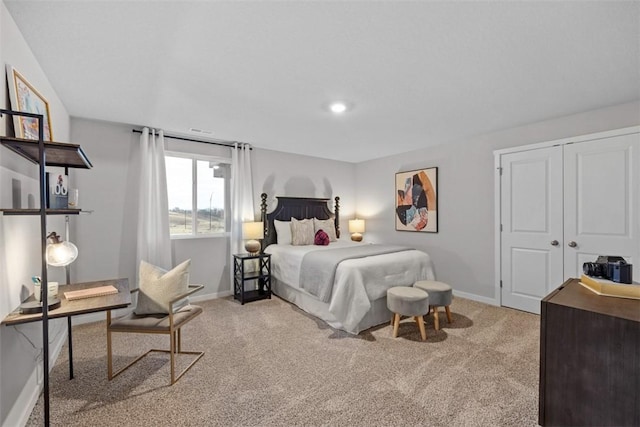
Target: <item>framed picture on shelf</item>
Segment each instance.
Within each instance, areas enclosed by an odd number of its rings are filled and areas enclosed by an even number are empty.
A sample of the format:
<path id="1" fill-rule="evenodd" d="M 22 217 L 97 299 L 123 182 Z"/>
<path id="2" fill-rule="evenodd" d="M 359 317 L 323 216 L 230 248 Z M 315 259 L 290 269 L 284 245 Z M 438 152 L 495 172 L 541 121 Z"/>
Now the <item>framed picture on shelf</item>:
<path id="1" fill-rule="evenodd" d="M 53 209 L 65 209 L 69 208 L 69 198 L 68 175 L 59 173 L 48 172 L 46 175 L 46 185 L 48 189 L 46 207 Z M 75 209 L 75 206 L 71 207 Z"/>
<path id="2" fill-rule="evenodd" d="M 51 119 L 48 102 L 26 79 L 26 78 L 10 65 L 7 65 L 7 72 L 12 109 L 17 111 L 44 115 L 44 141 L 52 141 Z M 37 140 L 39 138 L 38 131 L 38 119 L 29 117 L 14 116 L 14 125 L 16 137 L 20 138 Z"/>
<path id="3" fill-rule="evenodd" d="M 438 233 L 438 203 L 437 199 L 438 189 L 438 167 L 396 173 L 395 178 L 396 201 L 395 205 L 396 213 L 395 218 L 396 230 L 401 231 L 428 232 Z"/>

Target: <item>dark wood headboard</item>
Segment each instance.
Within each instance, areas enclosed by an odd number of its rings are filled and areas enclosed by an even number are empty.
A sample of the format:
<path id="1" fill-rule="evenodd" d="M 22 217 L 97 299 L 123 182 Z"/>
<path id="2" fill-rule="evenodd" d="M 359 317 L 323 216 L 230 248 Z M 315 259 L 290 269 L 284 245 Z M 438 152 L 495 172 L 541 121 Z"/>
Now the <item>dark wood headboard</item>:
<path id="1" fill-rule="evenodd" d="M 310 218 L 326 219 L 333 218 L 336 230 L 336 236 L 340 238 L 339 213 L 339 197 L 335 197 L 334 213 L 332 213 L 328 206 L 329 198 L 313 198 L 287 197 L 277 196 L 278 204 L 272 212 L 267 213 L 267 193 L 261 193 L 261 217 L 264 227 L 264 237 L 262 245 L 263 250 L 268 246 L 277 242 L 277 236 L 274 224 L 274 220 L 289 221 L 293 218 L 300 220 Z"/>

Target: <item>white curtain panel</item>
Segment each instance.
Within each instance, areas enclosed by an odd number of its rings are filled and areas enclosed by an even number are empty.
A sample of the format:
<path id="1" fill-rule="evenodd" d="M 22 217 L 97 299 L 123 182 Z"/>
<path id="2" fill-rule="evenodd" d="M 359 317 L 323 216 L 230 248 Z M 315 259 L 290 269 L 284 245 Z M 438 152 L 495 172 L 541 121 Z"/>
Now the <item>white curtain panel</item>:
<path id="1" fill-rule="evenodd" d="M 140 138 L 140 161 L 139 170 L 140 176 L 138 220 L 137 259 L 136 267 L 140 265 L 141 260 L 168 270 L 172 268 L 171 257 L 171 247 L 169 225 L 168 203 L 163 131 L 151 130 L 145 127 Z"/>
<path id="2" fill-rule="evenodd" d="M 244 252 L 244 247 L 242 235 L 242 223 L 246 221 L 255 221 L 254 211 L 252 181 L 251 158 L 251 149 L 250 145 L 246 144 L 235 143 L 235 148 L 232 152 L 231 197 L 231 216 L 230 245 L 232 254 Z"/>

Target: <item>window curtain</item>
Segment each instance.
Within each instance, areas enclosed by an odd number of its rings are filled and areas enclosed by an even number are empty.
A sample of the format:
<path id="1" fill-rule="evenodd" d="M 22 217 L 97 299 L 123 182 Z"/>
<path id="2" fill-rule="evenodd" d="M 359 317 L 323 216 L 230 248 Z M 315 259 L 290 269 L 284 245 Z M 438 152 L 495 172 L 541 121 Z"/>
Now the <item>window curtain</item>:
<path id="1" fill-rule="evenodd" d="M 232 254 L 244 252 L 244 248 L 242 232 L 242 223 L 246 221 L 255 221 L 253 199 L 251 159 L 251 147 L 247 144 L 235 143 L 232 151 L 231 198 L 231 216 L 230 245 Z"/>
<path id="2" fill-rule="evenodd" d="M 139 171 L 140 175 L 138 217 L 137 261 L 136 266 L 143 260 L 152 264 L 168 270 L 172 268 L 171 257 L 171 247 L 169 225 L 168 203 L 163 131 L 144 127 L 140 139 L 140 158 Z"/>

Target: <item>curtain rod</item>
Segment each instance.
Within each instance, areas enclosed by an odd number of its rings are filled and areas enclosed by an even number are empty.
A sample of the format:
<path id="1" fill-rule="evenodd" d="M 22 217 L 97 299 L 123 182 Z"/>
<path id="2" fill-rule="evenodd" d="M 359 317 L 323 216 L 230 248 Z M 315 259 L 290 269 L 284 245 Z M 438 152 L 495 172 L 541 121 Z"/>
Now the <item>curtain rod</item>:
<path id="1" fill-rule="evenodd" d="M 234 143 L 226 142 L 221 142 L 201 140 L 183 137 L 169 135 L 165 134 L 164 137 L 173 139 L 186 141 L 199 143 L 203 143 L 222 146 L 227 147 L 234 149 L 235 148 Z M 133 133 L 142 133 L 142 130 L 132 129 Z M 248 148 L 251 150 L 254 148 L 250 147 Z"/>

